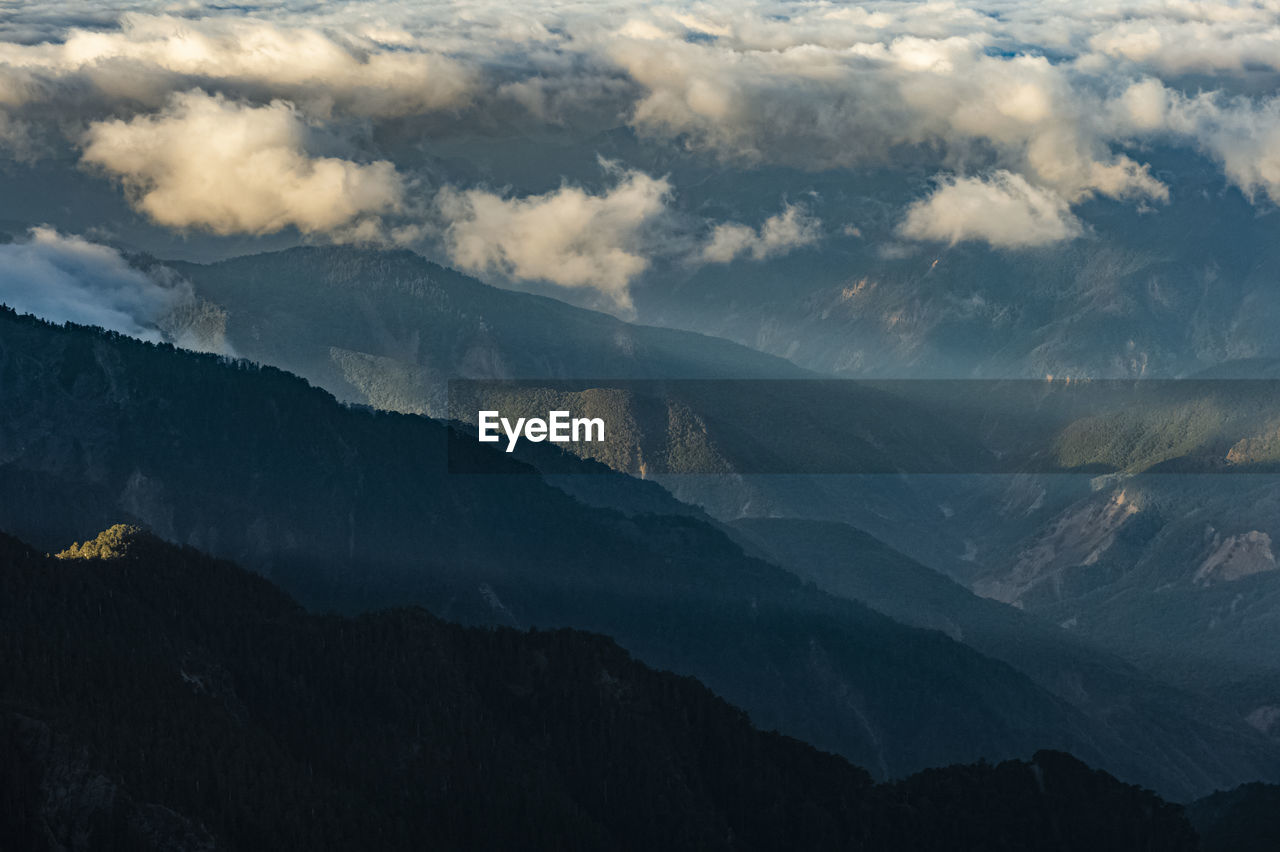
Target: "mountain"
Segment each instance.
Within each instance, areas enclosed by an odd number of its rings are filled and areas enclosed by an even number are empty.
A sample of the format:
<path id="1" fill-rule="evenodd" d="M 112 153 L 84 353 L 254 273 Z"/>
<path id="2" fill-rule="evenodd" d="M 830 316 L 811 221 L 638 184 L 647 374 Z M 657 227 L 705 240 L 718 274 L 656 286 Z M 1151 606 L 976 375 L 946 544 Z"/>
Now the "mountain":
<path id="1" fill-rule="evenodd" d="M 1091 385 L 1099 402 L 1070 387 L 1060 395 L 1089 409 L 1080 417 L 1013 405 L 1032 391 L 984 386 L 970 396 L 988 402 L 1007 391 L 999 418 L 983 407 L 983 422 L 953 415 L 968 392 L 962 382 L 941 407 L 924 405 L 909 381 L 869 402 L 859 388 L 841 429 L 821 417 L 796 417 L 797 406 L 761 392 L 736 393 L 731 381 L 680 396 L 667 384 L 656 401 L 637 391 L 556 396 L 589 413 L 604 411 L 627 427 L 611 435 L 608 449 L 588 451 L 617 469 L 643 474 L 720 519 L 778 515 L 839 521 L 868 530 L 981 593 L 1028 608 L 1180 686 L 1217 696 L 1266 733 L 1280 717 L 1280 683 L 1270 673 L 1274 642 L 1271 540 L 1280 535 L 1264 509 L 1277 499 L 1257 478 L 1225 490 L 1186 480 L 1095 489 L 1089 481 L 1027 477 L 1013 481 L 807 478 L 794 474 L 811 469 L 943 469 L 954 460 L 983 460 L 1030 435 L 1064 467 L 1101 471 L 1274 467 L 1278 455 L 1272 395 L 1248 383 L 1212 381 L 1213 377 L 1263 375 L 1269 362 L 1260 357 L 1231 363 L 1181 385 Z M 347 249 L 299 249 L 206 265 L 174 264 L 205 299 L 226 311 L 228 339 L 237 350 L 302 373 L 343 398 L 408 411 L 439 411 L 442 377 L 768 377 L 805 375 L 783 363 L 710 338 L 631 325 L 537 297 L 490 288 L 412 255 Z M 1195 294 L 1183 267 L 1113 252 L 1108 261 L 1075 257 L 1078 247 L 1044 253 L 1088 269 L 1052 298 L 1087 307 L 1174 299 L 1182 311 Z M 847 308 L 832 309 L 824 324 L 855 316 L 859 333 L 839 344 L 865 346 L 864 326 L 881 312 L 918 316 L 910 305 L 866 302 L 902 298 L 916 285 L 903 280 L 891 286 L 852 286 Z M 1017 258 L 960 246 L 961 269 L 993 268 L 992 280 L 966 279 L 969 296 L 991 300 L 995 282 L 1030 276 L 1045 258 L 1034 252 Z M 1144 356 L 1165 375 L 1196 368 L 1218 356 L 1170 362 L 1167 355 L 1186 348 L 1169 328 L 1148 340 Z M 1065 348 L 1044 348 L 1045 372 L 1134 375 L 1075 352 L 1063 367 Z M 1251 576 L 1228 582 L 1196 580 L 1197 572 L 1238 551 Z M 1205 328 L 1227 320 L 1232 295 L 1198 302 Z M 621 508 L 582 477 L 563 477 L 559 486 Z M 1111 335 L 1132 317 L 1096 324 L 1096 334 Z M 981 317 L 948 317 L 949 326 L 982 325 Z M 947 300 L 933 293 L 924 312 L 942 312 Z M 954 275 L 945 257 L 928 279 Z M 793 475 L 752 477 L 753 466 Z M 1047 324 L 1058 314 L 1045 303 L 1037 315 Z M 1025 294 L 1033 302 L 1050 296 L 1037 285 Z M 509 393 L 502 409 L 523 409 Z M 906 260 L 875 262 L 905 270 Z M 1006 312 L 1013 329 L 1026 318 Z M 666 476 L 689 469 L 704 476 Z M 1099 338 L 1097 352 L 1115 349 Z"/>
<path id="2" fill-rule="evenodd" d="M 441 416 L 444 412 L 444 381 L 453 378 L 797 378 L 809 373 L 784 360 L 724 340 L 690 332 L 633 324 L 545 297 L 494 288 L 407 251 L 299 247 L 284 251 L 240 257 L 207 265 L 177 262 L 163 264 L 193 283 L 197 297 L 225 314 L 225 342 L 239 355 L 298 374 L 345 401 L 363 402 L 384 409 Z"/>
<path id="3" fill-rule="evenodd" d="M 731 526 L 752 552 L 791 571 L 825 591 L 866 604 L 906 624 L 940 630 L 988 656 L 1009 663 L 1049 691 L 1116 733 L 1126 749 L 1163 757 L 1168 776 L 1182 775 L 1187 789 L 1212 785 L 1217 778 L 1254 773 L 1270 776 L 1280 764 L 1280 753 L 1228 704 L 1199 693 L 1171 688 L 1131 663 L 1088 642 L 1077 634 L 1005 604 L 981 597 L 861 531 L 844 524 L 793 519 L 741 519 Z"/>
<path id="4" fill-rule="evenodd" d="M 60 328 L 5 312 L 0 324 L 0 525 L 46 549 L 59 549 L 116 520 L 146 525 L 165 539 L 194 546 L 260 571 L 313 608 L 351 611 L 414 603 L 461 623 L 576 628 L 608 634 L 646 663 L 696 677 L 747 711 L 755 722 L 842 754 L 884 778 L 946 763 L 1024 756 L 1044 746 L 1065 750 L 1136 781 L 1182 794 L 1182 782 L 1123 759 L 1111 736 L 1018 672 L 938 633 L 905 627 L 865 607 L 827 595 L 766 562 L 746 557 L 721 531 L 697 516 L 641 514 L 587 506 L 544 481 L 527 467 L 423 417 L 352 408 L 282 371 L 77 327 Z M 489 471 L 474 476 L 447 472 L 448 442 Z"/>
<path id="5" fill-rule="evenodd" d="M 604 637 L 571 631 L 526 632 L 458 627 L 418 609 L 399 609 L 350 618 L 308 614 L 270 584 L 231 565 L 119 525 L 54 559 L 0 535 L 0 828 L 10 849 L 244 849 L 460 848 L 1077 850 L 1149 848 L 1194 850 L 1196 838 L 1179 809 L 1058 753 L 1040 752 L 1032 761 L 938 769 L 891 784 L 875 785 L 864 771 L 789 738 L 754 730 L 744 715 L 692 680 L 651 670 Z"/>
<path id="6" fill-rule="evenodd" d="M 1280 482 L 1274 474 L 1203 475 L 1153 474 L 1109 481 L 1090 492 L 1019 525 L 1022 532 L 975 579 L 974 588 L 982 594 L 1017 605 L 1107 647 L 1168 679 L 1215 694 L 1234 705 L 1239 715 L 1274 738 L 1280 735 L 1280 681 L 1273 664 L 1280 649 L 1276 634 L 1280 587 L 1273 542 L 1280 533 L 1275 520 L 1280 501 Z"/>
<path id="7" fill-rule="evenodd" d="M 1080 205 L 1077 212 L 1091 224 L 1080 238 L 1055 245 L 1007 250 L 975 241 L 915 243 L 901 239 L 902 210 L 927 191 L 928 174 L 905 176 L 874 168 L 809 173 L 766 168 L 753 172 L 751 187 L 811 187 L 812 212 L 825 221 L 857 223 L 844 233 L 830 232 L 819 250 L 798 252 L 763 265 L 746 261 L 685 271 L 675 268 L 635 294 L 640 320 L 709 333 L 785 357 L 813 371 L 838 376 L 906 378 L 1181 377 L 1230 361 L 1280 356 L 1273 330 L 1280 315 L 1280 251 L 1274 238 L 1274 211 L 1226 185 L 1218 167 L 1203 155 L 1156 146 L 1142 156 L 1170 187 L 1170 198 L 1152 210 L 1098 198 Z M 727 173 L 698 180 L 691 202 L 733 211 L 741 221 L 761 221 L 768 210 L 744 188 L 742 174 Z"/>
<path id="8" fill-rule="evenodd" d="M 1188 807 L 1187 812 L 1200 835 L 1202 852 L 1264 852 L 1280 847 L 1280 826 L 1275 817 L 1280 810 L 1280 787 L 1264 784 L 1247 784 L 1233 790 L 1216 793 L 1195 802 Z"/>

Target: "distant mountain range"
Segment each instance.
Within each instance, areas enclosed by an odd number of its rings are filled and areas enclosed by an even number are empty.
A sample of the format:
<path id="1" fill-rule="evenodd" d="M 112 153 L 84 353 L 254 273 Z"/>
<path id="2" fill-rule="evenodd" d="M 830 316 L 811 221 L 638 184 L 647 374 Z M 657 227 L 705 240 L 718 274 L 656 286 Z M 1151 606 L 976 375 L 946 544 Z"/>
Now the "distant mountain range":
<path id="1" fill-rule="evenodd" d="M 849 407 L 852 418 L 841 431 L 791 417 L 791 408 L 729 391 L 685 405 L 624 394 L 575 395 L 574 406 L 609 412 L 626 427 L 597 458 L 618 469 L 646 475 L 722 520 L 776 515 L 836 521 L 863 527 L 985 595 L 1036 611 L 1055 629 L 1074 632 L 1194 692 L 1265 734 L 1280 735 L 1280 683 L 1272 676 L 1274 555 L 1268 542 L 1280 535 L 1267 510 L 1275 501 L 1265 476 L 1213 485 L 1186 478 L 1092 486 L 1087 477 L 988 479 L 955 476 L 935 479 L 743 476 L 786 441 L 799 462 L 834 465 L 857 463 L 929 466 L 932 461 L 1002 453 L 1030 440 L 1064 467 L 1130 472 L 1179 466 L 1200 471 L 1276 464 L 1275 406 L 1228 383 L 1198 382 L 1146 391 L 1100 388 L 1101 409 L 1050 415 L 1015 404 L 1022 391 L 980 392 L 977 420 L 926 400 L 880 396 Z M 396 410 L 439 413 L 445 378 L 813 378 L 782 360 L 699 335 L 636 326 L 539 297 L 492 288 L 409 254 L 334 248 L 290 250 L 207 265 L 174 264 L 202 298 L 226 313 L 226 338 L 235 351 L 298 371 L 342 398 Z M 1174 266 L 1118 260 L 1113 268 L 1093 262 L 1093 278 L 1078 280 L 1079 298 L 1172 299 L 1184 308 L 1192 284 L 1170 290 Z M 599 486 L 566 476 L 557 485 L 617 509 L 620 486 Z M 1198 378 L 1266 376 L 1268 360 L 1228 362 Z M 1233 296 L 1226 292 L 1206 296 L 1204 322 L 1223 321 Z M 1015 262 L 1001 254 L 963 247 L 964 267 Z M 1179 363 L 1178 370 L 1253 351 L 1225 350 Z M 903 297 L 896 285 L 874 296 L 856 286 L 848 299 Z M 1231 556 L 1233 566 L 1195 581 L 1198 572 Z M 1034 265 L 1067 251 L 1025 254 L 1018 263 Z M 1094 366 L 1093 372 L 1116 375 L 1142 374 Z M 705 476 L 662 476 L 683 468 Z M 1157 688 L 1146 706 L 1164 707 Z M 1059 696 L 1079 693 L 1055 680 Z M 1125 677 L 1109 677 L 1108 696 Z M 1007 268 L 990 281 L 1011 281 Z M 1184 722 L 1207 712 L 1187 710 Z M 1186 348 L 1169 338 L 1170 352 Z"/>
<path id="2" fill-rule="evenodd" d="M 1274 205 L 1259 205 L 1224 184 L 1217 166 L 1201 155 L 1157 146 L 1142 156 L 1170 187 L 1170 199 L 1152 209 L 1099 198 L 1079 205 L 1078 212 L 1090 225 L 1081 237 L 1057 245 L 1003 250 L 975 242 L 913 244 L 900 238 L 901 210 L 929 184 L 927 175 L 867 169 L 806 174 L 764 167 L 752 173 L 753 186 L 813 186 L 813 212 L 828 221 L 854 223 L 852 233 L 829 233 L 819 249 L 798 252 L 765 264 L 743 262 L 688 271 L 674 269 L 636 292 L 640 320 L 721 336 L 790 359 L 812 371 L 839 376 L 904 378 L 1031 377 L 1120 378 L 1189 376 L 1226 362 L 1280 357 L 1275 328 L 1280 318 L 1280 259 Z M 713 209 L 751 203 L 738 174 L 707 177 L 695 191 Z M 750 220 L 768 215 L 763 209 L 750 207 L 735 214 Z"/>
<path id="3" fill-rule="evenodd" d="M 451 378 L 792 378 L 809 374 L 789 362 L 721 339 L 684 331 L 636 325 L 549 298 L 495 288 L 409 252 L 304 247 L 207 264 L 164 263 L 194 284 L 197 296 L 225 313 L 225 340 L 239 355 L 296 373 L 346 401 L 363 402 L 383 409 L 442 416 L 444 383 Z"/>

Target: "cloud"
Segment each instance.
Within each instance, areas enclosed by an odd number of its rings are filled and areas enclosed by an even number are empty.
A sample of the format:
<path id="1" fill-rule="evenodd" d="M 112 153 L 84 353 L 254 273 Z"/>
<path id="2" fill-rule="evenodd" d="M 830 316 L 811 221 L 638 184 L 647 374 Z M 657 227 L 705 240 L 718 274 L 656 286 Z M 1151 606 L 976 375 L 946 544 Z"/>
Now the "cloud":
<path id="1" fill-rule="evenodd" d="M 1116 124 L 1166 141 L 1196 147 L 1220 163 L 1226 177 L 1253 201 L 1261 194 L 1280 205 L 1280 96 L 1263 99 L 1224 96 L 1216 91 L 1189 96 L 1168 87 L 1157 79 L 1148 78 L 1129 86 L 1116 100 L 1113 108 Z"/>
<path id="2" fill-rule="evenodd" d="M 813 217 L 800 205 L 788 204 L 781 213 L 768 217 L 758 230 L 738 223 L 723 223 L 716 226 L 701 253 L 701 260 L 712 263 L 729 263 L 743 254 L 758 262 L 787 254 L 797 248 L 814 244 L 821 238 L 820 221 Z"/>
<path id="3" fill-rule="evenodd" d="M 994 247 L 1008 249 L 1047 245 L 1072 239 L 1082 234 L 1082 225 L 1071 212 L 1065 199 L 1048 189 L 1034 186 L 1019 175 L 1001 170 L 988 177 L 944 178 L 930 196 L 911 205 L 899 229 L 901 235 L 910 239 L 956 243 L 963 241 L 983 241 Z"/>
<path id="4" fill-rule="evenodd" d="M 22 163 L 34 162 L 37 158 L 37 145 L 33 139 L 32 127 L 26 122 L 15 118 L 0 108 L 0 156 Z"/>
<path id="5" fill-rule="evenodd" d="M 1199 98 L 1183 107 L 1187 114 L 1184 120 L 1194 122 L 1200 147 L 1220 162 L 1227 177 L 1252 200 L 1260 193 L 1265 193 L 1273 203 L 1280 204 L 1280 99 L 1274 98 L 1258 104 L 1248 102 L 1225 108 L 1211 98 Z"/>
<path id="6" fill-rule="evenodd" d="M 954 168 L 996 166 L 1021 174 L 1075 202 L 1097 193 L 1118 198 L 1165 199 L 1168 190 L 1143 166 L 1111 147 L 1114 135 L 1096 121 L 1105 97 L 1083 82 L 1070 65 L 1052 62 L 1040 55 L 989 55 L 984 36 L 974 35 L 931 39 L 909 36 L 828 46 L 807 43 L 758 49 L 725 41 L 656 43 L 651 39 L 618 39 L 611 55 L 646 91 L 631 113 L 631 123 L 646 136 L 674 140 L 739 165 L 777 163 L 815 170 L 940 158 Z"/>
<path id="7" fill-rule="evenodd" d="M 327 114 L 334 105 L 349 114 L 369 116 L 401 116 L 462 105 L 475 85 L 475 73 L 460 62 L 436 52 L 379 40 L 396 41 L 393 34 L 365 27 L 365 34 L 346 32 L 341 37 L 311 26 L 289 26 L 258 19 L 225 17 L 186 18 L 129 13 L 122 15 L 117 30 L 71 28 L 62 41 L 32 45 L 0 44 L 0 62 L 12 68 L 59 78 L 76 74 L 88 80 L 104 95 L 156 105 L 175 89 L 200 85 L 232 94 L 289 100 L 316 114 Z"/>
<path id="8" fill-rule="evenodd" d="M 1167 200 L 1170 190 L 1142 161 L 1155 142 L 1201 150 L 1220 163 L 1225 177 L 1258 201 L 1277 198 L 1273 99 L 1280 74 L 1280 9 L 1273 0 L 1146 0 L 1120 3 L 892 2 L 783 4 L 769 0 L 671 6 L 614 0 L 593 4 L 445 2 L 426 7 L 377 0 L 356 4 L 277 3 L 224 9 L 123 0 L 112 9 L 41 4 L 0 26 L 0 145 L 7 156 L 32 160 L 59 134 L 89 145 L 86 160 L 121 178 L 135 203 L 161 225 L 259 233 L 290 226 L 343 239 L 388 238 L 387 220 L 406 204 L 405 174 L 435 172 L 441 182 L 519 180 L 520 147 L 553 139 L 567 151 L 627 123 L 664 169 L 673 148 L 741 169 L 775 165 L 811 170 L 881 167 L 927 173 L 1017 175 L 1038 193 L 1073 206 L 1098 195 L 1142 204 Z M 207 215 L 191 199 L 200 177 L 178 153 L 180 130 L 208 114 L 271 138 L 255 171 L 235 156 L 226 192 L 215 185 Z M 466 228 L 457 229 L 458 255 L 489 274 L 565 281 L 599 277 L 606 292 L 625 293 L 647 254 L 627 238 L 620 241 L 619 269 L 608 276 L 543 268 L 515 246 L 464 249 Z M 763 233 L 727 222 L 703 249 L 710 258 L 754 256 Z M 362 156 L 317 157 L 308 137 L 323 130 L 352 139 Z M 156 163 L 126 154 L 144 148 L 152 130 L 171 142 Z M 480 139 L 465 178 L 447 172 Z M 1011 199 L 1010 182 L 989 177 L 987 191 Z M 189 104 L 194 90 L 209 92 L 217 106 Z M 193 140 L 192 150 L 217 156 L 220 146 Z M 574 269 L 592 267 L 586 251 L 574 254 Z M 216 137 L 242 153 L 248 149 L 215 128 Z M 466 208 L 468 190 L 443 195 Z M 1070 211 L 1049 221 L 1080 227 Z"/>
<path id="9" fill-rule="evenodd" d="M 1243 4 L 1232 7 L 1207 2 L 1199 9 L 1187 2 L 1158 14 L 1115 23 L 1092 35 L 1087 42 L 1093 50 L 1109 57 L 1123 59 L 1171 74 L 1222 72 L 1240 73 L 1261 68 L 1280 71 L 1280 24 L 1277 20 L 1275 7 L 1268 8 L 1263 4 Z"/>
<path id="10" fill-rule="evenodd" d="M 595 288 L 624 310 L 631 307 L 629 287 L 633 280 L 648 268 L 646 233 L 664 212 L 671 187 L 666 180 L 635 171 L 619 171 L 614 186 L 596 194 L 568 184 L 546 194 L 512 197 L 477 188 L 463 190 L 444 188 L 436 197 L 436 208 L 447 224 L 444 234 L 445 249 L 451 262 L 463 271 L 521 281 L 540 280 L 571 288 Z"/>
<path id="11" fill-rule="evenodd" d="M 161 327 L 173 312 L 194 302 L 189 283 L 173 280 L 161 281 L 133 267 L 114 249 L 73 236 L 64 236 L 47 227 L 33 228 L 26 240 L 0 245 L 0 301 L 21 313 L 29 313 L 51 321 L 99 326 L 156 343 L 167 338 Z"/>
<path id="12" fill-rule="evenodd" d="M 326 233 L 338 239 L 360 240 L 378 239 L 382 233 L 381 215 L 400 210 L 404 195 L 403 179 L 388 160 L 362 164 L 339 158 L 310 156 L 305 149 L 307 126 L 291 105 L 280 101 L 256 108 L 196 91 L 175 95 L 160 114 L 92 123 L 84 139 L 83 162 L 121 179 L 135 207 L 159 224 L 174 228 L 200 228 L 220 234 L 266 234 L 292 226 L 305 234 Z"/>

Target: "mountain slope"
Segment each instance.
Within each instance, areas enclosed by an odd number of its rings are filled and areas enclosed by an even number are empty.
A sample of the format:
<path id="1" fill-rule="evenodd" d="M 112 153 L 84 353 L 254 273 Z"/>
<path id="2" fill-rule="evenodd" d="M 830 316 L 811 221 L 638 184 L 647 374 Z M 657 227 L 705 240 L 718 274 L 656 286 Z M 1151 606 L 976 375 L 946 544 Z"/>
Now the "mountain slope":
<path id="1" fill-rule="evenodd" d="M 1005 661 L 1116 734 L 1125 749 L 1161 757 L 1166 775 L 1183 777 L 1185 790 L 1214 785 L 1216 779 L 1258 773 L 1264 778 L 1280 773 L 1280 752 L 1229 706 L 1205 696 L 1173 689 L 1116 656 L 1104 652 L 1070 632 L 1009 606 L 979 596 L 862 532 L 844 524 L 786 519 L 743 519 L 731 526 L 759 554 L 830 593 L 862 602 L 904 623 L 941 630 L 991 657 Z"/>
<path id="2" fill-rule="evenodd" d="M 348 408 L 287 373 L 80 328 L 59 328 L 4 312 L 0 327 L 0 524 L 48 549 L 88 536 L 104 516 L 143 523 L 167 539 L 195 545 L 263 572 L 313 607 L 348 611 L 416 602 L 449 619 L 472 623 L 581 628 L 609 634 L 647 663 L 694 676 L 750 713 L 754 721 L 847 756 L 885 778 L 932 765 L 1029 754 L 1053 746 L 1108 767 L 1108 735 L 1018 673 L 938 634 L 904 627 L 873 611 L 822 593 L 769 564 L 745 557 L 721 532 L 694 517 L 631 515 L 586 507 L 500 454 L 459 437 L 458 452 L 475 453 L 491 472 L 470 477 L 446 473 L 445 450 L 450 430 L 426 418 Z M 1122 764 L 1115 771 L 1158 788 L 1171 781 L 1140 765 Z"/>
<path id="3" fill-rule="evenodd" d="M 1192 803 L 1186 812 L 1200 834 L 1202 852 L 1266 852 L 1280 847 L 1280 821 L 1276 818 L 1280 810 L 1280 787 L 1264 784 L 1247 784 L 1230 791 L 1219 792 Z"/>
<path id="4" fill-rule="evenodd" d="M 443 415 L 443 385 L 448 378 L 794 378 L 808 374 L 787 361 L 720 339 L 689 332 L 632 324 L 548 298 L 494 288 L 409 252 L 303 247 L 280 252 L 241 257 L 212 264 L 164 263 L 194 284 L 197 296 L 227 311 L 226 341 L 240 355 L 299 374 L 343 400 L 363 402 L 389 410 Z"/>
<path id="5" fill-rule="evenodd" d="M 791 739 L 754 730 L 740 713 L 693 681 L 646 669 L 606 638 L 581 633 L 467 629 L 441 622 L 421 610 L 401 609 L 349 619 L 307 614 L 267 583 L 229 565 L 118 526 L 55 561 L 0 535 L 0 791 L 0 826 L 9 848 L 50 849 L 60 840 L 98 849 L 604 848 L 621 849 L 1194 849 L 1194 834 L 1177 809 L 1060 754 L 1038 753 L 1033 762 L 947 768 L 890 785 L 873 786 L 866 773 Z"/>
<path id="6" fill-rule="evenodd" d="M 975 589 L 985 595 L 1014 603 L 1055 623 L 1060 623 L 1166 677 L 1214 693 L 1233 703 L 1238 713 L 1274 738 L 1279 736 L 1280 678 L 1276 673 L 1280 603 L 1280 571 L 1276 570 L 1274 543 L 1279 536 L 1280 480 L 1273 474 L 1206 476 L 1163 474 L 1119 479 L 1041 518 L 976 579 Z"/>

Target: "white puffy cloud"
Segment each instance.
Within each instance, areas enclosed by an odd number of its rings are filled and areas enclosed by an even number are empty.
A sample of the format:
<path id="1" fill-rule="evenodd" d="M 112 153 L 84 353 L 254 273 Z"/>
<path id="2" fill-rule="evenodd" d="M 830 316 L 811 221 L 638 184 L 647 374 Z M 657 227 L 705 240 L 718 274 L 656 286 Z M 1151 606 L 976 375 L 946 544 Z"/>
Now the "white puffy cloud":
<path id="1" fill-rule="evenodd" d="M 1260 192 L 1266 194 L 1273 203 L 1280 204 L 1280 99 L 1274 98 L 1262 103 L 1238 105 L 1233 108 L 1223 108 L 1211 99 L 1200 99 L 1188 108 L 1188 119 L 1196 123 L 1195 135 L 1201 147 L 1221 162 L 1226 176 L 1252 199 Z"/>
<path id="2" fill-rule="evenodd" d="M 1113 111 L 1118 125 L 1177 143 L 1196 147 L 1219 162 L 1227 178 L 1251 199 L 1264 194 L 1273 203 L 1280 203 L 1280 96 L 1263 99 L 1227 97 L 1213 91 L 1188 97 L 1153 78 L 1147 78 L 1128 87 L 1114 102 Z"/>
<path id="3" fill-rule="evenodd" d="M 1108 57 L 1127 60 L 1170 74 L 1217 72 L 1239 73 L 1261 68 L 1280 71 L 1280 11 L 1274 3 L 1246 3 L 1238 4 L 1185 2 L 1148 6 L 1147 13 L 1113 23 L 1103 22 L 1102 27 L 1088 38 L 1088 44 L 1095 51 Z"/>
<path id="4" fill-rule="evenodd" d="M 820 221 L 813 217 L 800 205 L 788 204 L 782 212 L 767 218 L 758 229 L 738 223 L 722 223 L 716 226 L 701 253 L 701 260 L 712 263 L 728 263 L 741 256 L 745 255 L 759 262 L 786 254 L 797 248 L 815 244 L 821 238 Z"/>
<path id="5" fill-rule="evenodd" d="M 180 227 L 259 232 L 287 225 L 354 238 L 382 235 L 379 219 L 405 202 L 400 175 L 431 158 L 436 137 L 483 140 L 487 157 L 520 157 L 518 146 L 548 125 L 577 145 L 625 122 L 649 143 L 687 148 L 739 167 L 778 164 L 816 170 L 884 164 L 947 174 L 1018 175 L 1031 193 L 995 176 L 981 181 L 984 194 L 1029 204 L 1034 194 L 1074 206 L 1095 195 L 1144 203 L 1167 200 L 1169 190 L 1142 162 L 1146 145 L 1163 142 L 1204 151 L 1220 163 L 1225 176 L 1260 202 L 1278 197 L 1274 96 L 1280 76 L 1280 3 L 1275 0 L 1090 0 L 894 2 L 784 4 L 773 0 L 673 4 L 612 0 L 591 4 L 446 0 L 428 7 L 375 0 L 317 5 L 286 2 L 223 10 L 120 0 L 115 6 L 80 9 L 39 2 L 0 29 L 0 147 L 29 160 L 49 127 L 101 144 L 85 158 L 94 163 L 113 133 L 171 129 L 193 87 L 222 96 L 221 108 L 234 121 L 281 128 L 258 165 L 282 170 L 247 204 L 214 192 L 216 214 L 196 215 L 184 188 L 200 183 L 190 169 L 134 163 L 113 171 L 155 221 Z M 544 269 L 512 247 L 480 251 L 456 229 L 459 256 L 492 274 L 568 281 L 592 275 Z M 305 122 L 323 122 L 367 144 L 367 164 L 308 155 Z M 702 249 L 708 258 L 754 254 L 762 234 L 729 222 Z M 620 241 L 619 271 L 599 280 L 632 279 L 647 253 L 627 238 Z M 292 200 L 340 196 L 332 217 Z M 975 189 L 968 180 L 940 186 L 934 198 Z M 466 206 L 469 190 L 452 190 L 440 198 Z M 233 169 L 231 185 L 242 185 L 250 169 Z M 1059 232 L 1078 224 L 1068 208 Z"/>
<path id="6" fill-rule="evenodd" d="M 1075 238 L 1082 233 L 1082 225 L 1070 211 L 1067 201 L 1052 190 L 1032 185 L 1022 176 L 1001 170 L 987 177 L 952 177 L 941 180 L 933 193 L 910 207 L 899 229 L 902 236 L 912 239 L 956 243 L 963 241 L 983 241 L 995 247 L 1008 249 L 1047 245 Z"/>
<path id="7" fill-rule="evenodd" d="M 192 298 L 189 284 L 159 281 L 134 268 L 114 249 L 73 236 L 63 236 L 50 228 L 34 228 L 26 239 L 0 246 L 0 301 L 21 313 L 29 313 L 54 322 L 70 322 L 99 326 L 155 342 L 165 339 L 159 328 L 169 314 Z"/>
<path id="8" fill-rule="evenodd" d="M 624 40 L 615 44 L 613 56 L 647 91 L 632 113 L 632 121 L 643 133 L 672 138 L 738 163 L 779 162 L 815 169 L 888 161 L 905 151 L 936 148 L 953 166 L 990 160 L 1044 184 L 1073 201 L 1098 193 L 1114 197 L 1164 198 L 1168 191 L 1144 167 L 1110 148 L 1110 135 L 1094 121 L 1103 99 L 1092 91 L 1075 87 L 1070 69 L 1038 56 L 989 56 L 982 38 L 955 36 L 937 40 L 905 36 L 886 42 L 859 42 L 836 48 L 805 43 L 781 49 L 745 50 L 713 43 Z"/>
<path id="9" fill-rule="evenodd" d="M 378 40 L 396 41 L 395 34 L 366 29 L 372 36 L 347 32 L 340 37 L 310 26 L 286 26 L 254 18 L 212 17 L 197 19 L 126 13 L 115 30 L 71 29 L 62 41 L 32 45 L 0 43 L 0 63 L 27 73 L 59 77 L 78 74 L 90 80 L 104 95 L 155 105 L 177 87 L 196 83 L 228 92 L 291 100 L 320 115 L 336 106 L 353 115 L 397 116 L 461 105 L 475 85 L 474 73 L 452 57 Z"/>
<path id="10" fill-rule="evenodd" d="M 121 179 L 135 207 L 161 225 L 176 228 L 199 228 L 222 234 L 238 233 L 265 234 L 292 226 L 304 233 L 324 232 L 345 239 L 376 239 L 382 232 L 381 214 L 395 212 L 402 205 L 404 189 L 400 175 L 389 161 L 362 164 L 333 157 L 311 157 L 305 149 L 307 126 L 291 105 L 280 101 L 256 108 L 193 90 L 173 97 L 162 113 L 92 123 L 84 139 L 83 162 Z"/>
<path id="11" fill-rule="evenodd" d="M 591 287 L 609 296 L 622 309 L 630 308 L 629 284 L 650 265 L 645 245 L 646 230 L 663 214 L 671 187 L 666 180 L 635 171 L 619 173 L 615 185 L 597 194 L 568 184 L 543 195 L 512 197 L 478 188 L 463 190 L 444 188 L 436 198 L 437 210 L 446 222 L 444 241 L 449 260 L 460 269 L 486 276 L 496 275 L 513 280 L 540 280 L 571 288 Z"/>

